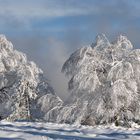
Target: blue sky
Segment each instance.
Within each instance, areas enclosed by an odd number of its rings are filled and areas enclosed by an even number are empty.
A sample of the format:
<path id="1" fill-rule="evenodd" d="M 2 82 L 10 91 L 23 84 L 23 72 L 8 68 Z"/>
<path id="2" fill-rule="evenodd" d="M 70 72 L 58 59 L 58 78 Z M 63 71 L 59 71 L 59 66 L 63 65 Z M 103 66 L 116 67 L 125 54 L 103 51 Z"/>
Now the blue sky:
<path id="1" fill-rule="evenodd" d="M 101 33 L 105 33 L 108 38 L 112 41 L 117 38 L 119 34 L 127 35 L 131 42 L 138 48 L 140 43 L 140 0 L 23 0 L 25 1 L 17 0 L 0 0 L 0 33 L 6 35 L 8 39 L 12 41 L 16 49 L 20 50 L 26 53 L 29 59 L 35 61 L 43 70 L 45 74 L 51 82 L 56 91 L 60 96 L 65 98 L 68 94 L 66 90 L 67 86 L 67 81 L 63 74 L 61 74 L 61 67 L 64 62 L 73 51 L 80 47 L 90 44 L 94 41 L 97 34 Z"/>

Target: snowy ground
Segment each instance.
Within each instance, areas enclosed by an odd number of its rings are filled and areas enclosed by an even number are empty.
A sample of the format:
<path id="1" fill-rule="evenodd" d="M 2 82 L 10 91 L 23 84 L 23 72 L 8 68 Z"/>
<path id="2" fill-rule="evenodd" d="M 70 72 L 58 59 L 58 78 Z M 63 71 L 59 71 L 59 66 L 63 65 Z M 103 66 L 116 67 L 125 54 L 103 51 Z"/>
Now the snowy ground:
<path id="1" fill-rule="evenodd" d="M 136 128 L 136 127 L 132 129 L 132 128 L 127 129 L 125 128 L 118 128 L 113 126 L 109 127 L 97 126 L 99 127 L 92 127 L 73 125 L 58 124 L 48 123 L 41 123 L 21 122 L 15 122 L 13 123 L 2 121 L 0 123 L 0 140 L 51 140 L 55 139 L 60 140 L 109 140 L 107 139 L 116 140 L 120 139 L 121 140 L 123 139 L 140 140 L 140 128 Z"/>

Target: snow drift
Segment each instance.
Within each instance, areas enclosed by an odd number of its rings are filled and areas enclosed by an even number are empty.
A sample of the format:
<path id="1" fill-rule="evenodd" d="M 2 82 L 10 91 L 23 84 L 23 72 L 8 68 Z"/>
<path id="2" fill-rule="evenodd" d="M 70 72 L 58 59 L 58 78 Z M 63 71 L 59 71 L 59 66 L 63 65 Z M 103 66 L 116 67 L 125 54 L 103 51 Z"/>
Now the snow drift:
<path id="1" fill-rule="evenodd" d="M 37 67 L 35 63 L 27 60 L 26 55 L 18 51 L 13 49 L 13 45 L 8 41 L 4 35 L 1 35 L 0 38 L 0 119 L 16 120 L 31 119 L 43 119 L 46 113 L 49 110 L 53 108 L 62 104 L 62 102 L 60 98 L 56 96 L 53 89 L 49 84 L 47 80 L 43 75 L 43 74 L 42 70 Z"/>
<path id="2" fill-rule="evenodd" d="M 100 34 L 102 35 L 97 36 L 96 42 L 89 46 L 79 49 L 73 53 L 70 57 L 64 64 L 62 70 L 66 75 L 70 77 L 70 80 L 68 84 L 69 89 L 71 94 L 67 102 L 63 106 L 54 108 L 48 112 L 46 116 L 46 120 L 52 120 L 59 123 L 77 123 L 89 125 L 96 125 L 101 124 L 114 123 L 117 125 L 130 126 L 132 122 L 140 123 L 140 49 L 134 49 L 130 41 L 124 36 L 119 36 L 117 41 L 110 43 L 104 34 Z M 51 116 L 60 113 L 54 117 Z"/>

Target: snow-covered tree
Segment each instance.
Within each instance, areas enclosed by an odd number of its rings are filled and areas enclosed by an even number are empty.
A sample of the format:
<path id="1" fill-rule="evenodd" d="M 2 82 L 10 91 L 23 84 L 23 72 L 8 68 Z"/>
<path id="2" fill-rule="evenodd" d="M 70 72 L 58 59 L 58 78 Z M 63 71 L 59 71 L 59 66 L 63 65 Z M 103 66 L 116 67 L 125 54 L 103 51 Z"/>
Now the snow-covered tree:
<path id="1" fill-rule="evenodd" d="M 27 60 L 26 55 L 18 51 L 13 49 L 13 47 L 12 43 L 8 41 L 4 35 L 1 35 L 0 38 L 0 115 L 2 119 L 14 120 L 31 119 L 40 119 L 44 120 L 44 117 L 48 110 L 53 108 L 54 107 L 62 104 L 62 100 L 58 97 L 56 96 L 54 91 L 52 87 L 49 84 L 47 80 L 43 75 L 43 74 L 42 70 L 37 67 L 35 63 Z M 50 103 L 46 101 L 51 100 Z M 44 108 L 48 108 L 47 110 Z M 53 103 L 56 102 L 56 104 Z M 46 104 L 43 103 L 45 102 Z"/>
<path id="2" fill-rule="evenodd" d="M 84 47 L 80 49 L 73 53 L 70 57 L 64 64 L 62 70 L 66 75 L 70 77 L 70 80 L 68 84 L 69 89 L 71 93 L 70 98 L 69 96 L 70 103 L 68 103 L 60 109 L 60 115 L 55 119 L 59 122 L 66 122 L 71 120 L 71 123 L 78 122 L 82 124 L 89 124 L 87 125 L 110 123 L 114 123 L 117 125 L 125 125 L 129 126 L 129 121 L 139 122 L 140 120 L 140 74 L 140 49 L 134 49 L 130 41 L 124 36 L 119 36 L 117 41 L 110 43 L 104 34 L 100 34 L 102 35 L 97 36 L 96 42 L 90 46 Z M 73 116 L 75 117 L 70 117 L 70 115 Z"/>

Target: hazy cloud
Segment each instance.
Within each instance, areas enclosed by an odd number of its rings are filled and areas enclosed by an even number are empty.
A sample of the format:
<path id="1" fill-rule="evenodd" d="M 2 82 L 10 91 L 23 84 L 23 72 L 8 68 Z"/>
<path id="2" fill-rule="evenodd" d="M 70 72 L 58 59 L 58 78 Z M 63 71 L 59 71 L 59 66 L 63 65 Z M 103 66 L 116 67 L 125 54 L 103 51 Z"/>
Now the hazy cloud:
<path id="1" fill-rule="evenodd" d="M 47 73 L 49 77 L 51 80 L 52 85 L 54 86 L 56 91 L 62 99 L 64 99 L 68 96 L 67 87 L 68 80 L 62 72 L 61 74 L 61 70 L 62 66 L 68 57 L 69 56 L 68 49 L 68 48 L 64 47 L 67 45 L 62 43 L 63 42 L 58 41 L 53 38 L 49 38 L 48 41 L 48 45 L 50 46 L 46 53 L 46 57 L 47 65 L 46 63 L 47 69 Z"/>
<path id="2" fill-rule="evenodd" d="M 54 17 L 79 15 L 83 15 L 88 14 L 92 11 L 95 11 L 96 9 L 96 7 L 93 8 L 88 5 L 87 5 L 84 7 L 78 4 L 75 3 L 78 3 L 72 0 L 68 1 L 69 0 L 62 1 L 64 0 L 42 0 L 38 1 L 30 0 L 31 1 L 26 0 L 22 1 L 14 0 L 14 2 L 10 0 L 6 0 L 2 2 L 1 1 L 0 10 L 0 14 L 6 15 L 10 13 L 11 13 L 16 17 L 21 18 L 25 19 L 23 18 L 29 19 L 27 18 L 46 17 Z"/>

